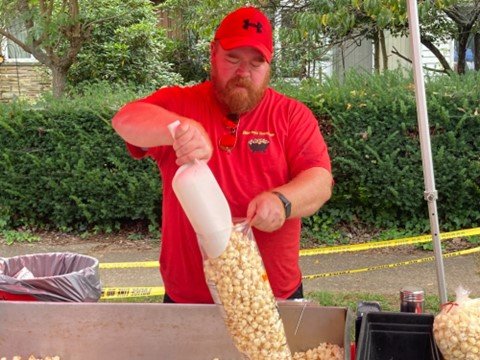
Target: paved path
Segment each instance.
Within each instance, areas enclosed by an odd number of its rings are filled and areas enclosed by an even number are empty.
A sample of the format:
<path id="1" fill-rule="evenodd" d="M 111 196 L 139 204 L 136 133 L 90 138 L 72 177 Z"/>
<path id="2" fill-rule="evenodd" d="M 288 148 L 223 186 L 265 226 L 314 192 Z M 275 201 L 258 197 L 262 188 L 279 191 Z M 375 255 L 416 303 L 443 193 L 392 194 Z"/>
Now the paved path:
<path id="1" fill-rule="evenodd" d="M 435 261 L 345 275 L 322 277 L 304 281 L 305 292 L 317 290 L 346 292 L 344 291 L 384 294 L 397 294 L 401 288 L 407 285 L 419 286 L 425 289 L 426 294 L 438 294 Z M 98 259 L 101 263 L 139 261 L 154 261 L 158 259 L 158 243 L 153 243 L 128 241 L 111 243 L 105 242 L 101 243 L 82 240 L 74 243 L 58 244 L 17 244 L 10 246 L 0 243 L 0 257 L 8 257 L 32 253 L 53 252 L 57 251 L 64 252 L 68 251 L 92 256 Z M 301 258 L 301 265 L 304 275 L 321 274 L 338 271 L 360 269 L 378 265 L 393 264 L 403 261 L 433 256 L 431 252 L 393 250 L 373 250 L 351 253 L 347 253 L 311 256 Z M 480 253 L 454 257 L 444 259 L 445 273 L 448 294 L 454 294 L 455 287 L 462 285 L 472 291 L 476 296 L 480 296 Z M 103 285 L 108 287 L 141 286 L 162 286 L 161 278 L 157 268 L 136 268 L 134 269 L 100 269 L 100 277 Z"/>

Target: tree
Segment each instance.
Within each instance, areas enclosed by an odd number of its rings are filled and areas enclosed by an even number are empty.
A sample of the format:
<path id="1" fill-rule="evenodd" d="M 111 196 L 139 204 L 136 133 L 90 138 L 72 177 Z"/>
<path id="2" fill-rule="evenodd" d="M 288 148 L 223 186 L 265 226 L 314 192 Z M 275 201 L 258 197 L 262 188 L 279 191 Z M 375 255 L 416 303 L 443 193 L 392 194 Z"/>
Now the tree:
<path id="1" fill-rule="evenodd" d="M 466 52 L 469 39 L 478 39 L 480 22 L 479 20 L 480 16 L 480 1 L 476 0 L 477 1 L 460 1 L 443 9 L 444 14 L 456 25 L 456 38 L 458 45 L 458 53 L 457 72 L 461 74 L 465 73 L 466 67 Z M 475 66 L 477 71 L 480 65 L 478 61 L 480 57 L 480 47 L 476 46 L 474 48 L 476 53 L 475 57 L 477 60 Z"/>
<path id="2" fill-rule="evenodd" d="M 387 68 L 388 58 L 386 52 L 385 31 L 397 31 L 398 27 L 405 28 L 406 20 L 405 2 L 393 0 L 379 2 L 374 0 L 363 1 L 359 0 L 338 0 L 334 1 L 326 0 L 306 0 L 304 1 L 292 1 L 286 2 L 278 9 L 282 13 L 288 13 L 290 20 L 284 31 L 284 23 L 281 30 L 282 38 L 285 43 L 291 43 L 292 47 L 300 49 L 302 57 L 321 59 L 332 48 L 347 42 L 358 43 L 365 39 L 373 41 L 375 47 L 375 69 L 379 70 L 381 61 L 384 67 Z"/>
<path id="3" fill-rule="evenodd" d="M 101 80 L 117 83 L 131 83 L 137 86 L 156 88 L 168 84 L 182 82 L 182 78 L 171 70 L 171 65 L 165 61 L 166 48 L 173 42 L 166 37 L 166 30 L 158 25 L 157 10 L 149 0 L 98 0 L 85 5 L 83 9 L 85 18 L 92 23 L 96 18 L 109 19 L 94 27 L 91 33 L 90 41 L 86 42 L 77 56 L 77 60 L 72 66 L 68 74 L 68 83 L 74 85 Z"/>
<path id="4" fill-rule="evenodd" d="M 333 43 L 365 37 L 374 41 L 376 54 L 380 54 L 383 34 L 387 31 L 394 35 L 406 35 L 408 31 L 408 20 L 405 0 L 320 0 L 318 1 L 305 1 L 307 11 L 297 14 L 297 31 L 304 31 L 307 25 L 309 30 L 321 31 Z M 458 73 L 465 73 L 465 55 L 468 41 L 478 33 L 480 10 L 480 0 L 429 0 L 419 2 L 419 7 L 421 42 L 436 56 L 446 72 L 452 71 L 451 67 L 437 46 L 438 42 L 454 39 L 458 42 Z M 386 54 L 383 50 L 384 66 L 386 68 Z M 480 61 L 480 48 L 476 47 L 478 57 Z M 378 67 L 380 62 L 377 56 L 375 63 Z"/>
<path id="5" fill-rule="evenodd" d="M 51 69 L 53 94 L 58 97 L 63 93 L 66 85 L 67 72 L 74 62 L 84 43 L 89 39 L 92 29 L 95 24 L 94 22 L 86 22 L 81 13 L 78 0 L 0 0 L 0 34 L 15 43 L 25 51 L 33 55 L 38 61 Z M 27 37 L 25 41 L 20 40 L 15 31 L 21 29 L 26 31 Z"/>
<path id="6" fill-rule="evenodd" d="M 133 81 L 143 84 L 150 80 L 152 86 L 158 85 L 161 79 L 176 81 L 181 79 L 170 72 L 168 64 L 162 62 L 161 53 L 164 47 L 165 38 L 164 31 L 157 24 L 154 5 L 148 0 L 99 0 L 88 2 L 79 2 L 79 0 L 0 0 L 0 34 L 15 43 L 50 69 L 52 76 L 52 88 L 54 96 L 58 97 L 64 93 L 69 78 L 74 84 L 86 80 Z M 26 31 L 26 40 L 22 41 L 16 33 L 20 29 Z"/>
<path id="7" fill-rule="evenodd" d="M 372 41 L 375 47 L 375 69 L 388 68 L 388 57 L 385 38 L 387 33 L 396 36 L 405 36 L 409 33 L 407 10 L 407 2 L 402 0 L 258 0 L 249 2 L 249 4 L 258 6 L 266 12 L 273 21 L 276 32 L 276 57 L 283 60 L 275 65 L 281 68 L 281 74 L 290 72 L 295 76 L 308 76 L 303 69 L 310 64 L 323 59 L 330 49 L 347 41 L 358 42 L 364 39 Z M 426 0 L 418 2 L 420 21 L 421 42 L 437 57 L 445 73 L 452 72 L 451 66 L 438 47 L 439 42 L 455 39 L 458 44 L 458 73 L 464 72 L 466 45 L 471 38 L 480 46 L 479 25 L 480 0 Z M 181 10 L 185 17 L 185 30 L 194 31 L 200 40 L 211 39 L 215 26 L 228 11 L 241 5 L 237 1 L 227 0 L 216 1 L 210 0 L 197 1 L 192 4 L 185 0 L 166 0 L 166 6 Z M 475 46 L 476 69 L 480 68 L 480 47 Z M 282 22 L 276 22 L 278 13 L 282 15 Z M 404 55 L 396 52 L 400 56 L 409 61 Z"/>

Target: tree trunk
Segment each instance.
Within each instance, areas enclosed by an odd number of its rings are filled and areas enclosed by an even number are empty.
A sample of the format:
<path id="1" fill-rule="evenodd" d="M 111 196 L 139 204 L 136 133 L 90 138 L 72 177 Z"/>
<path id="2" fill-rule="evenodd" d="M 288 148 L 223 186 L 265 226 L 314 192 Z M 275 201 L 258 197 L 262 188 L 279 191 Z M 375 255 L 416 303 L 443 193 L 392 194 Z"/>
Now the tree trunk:
<path id="1" fill-rule="evenodd" d="M 52 68 L 51 66 L 52 76 L 52 92 L 54 97 L 58 98 L 62 96 L 65 90 L 67 82 L 67 73 L 68 71 L 61 67 L 57 67 L 53 66 Z"/>
<path id="2" fill-rule="evenodd" d="M 378 73 L 380 72 L 380 50 L 379 37 L 379 33 L 377 32 L 375 32 L 373 41 L 374 43 L 374 71 Z"/>
<path id="3" fill-rule="evenodd" d="M 476 71 L 480 71 L 480 33 L 475 33 L 474 36 L 474 61 L 475 69 Z"/>
<path id="4" fill-rule="evenodd" d="M 383 67 L 383 71 L 389 70 L 388 69 L 388 59 L 386 47 L 386 42 L 383 29 L 382 31 L 381 29 L 379 32 L 379 40 L 382 52 Z"/>
<path id="5" fill-rule="evenodd" d="M 439 61 L 443 67 L 446 72 L 451 71 L 452 71 L 450 65 L 441 52 L 429 39 L 422 37 L 421 38 L 421 43 L 429 49 L 435 56 Z"/>
<path id="6" fill-rule="evenodd" d="M 459 34 L 460 34 L 458 38 L 458 51 L 457 70 L 458 74 L 465 74 L 466 66 L 466 51 L 468 42 L 469 32 L 464 29 L 460 29 Z"/>
<path id="7" fill-rule="evenodd" d="M 308 62 L 304 59 L 302 59 L 301 62 L 301 69 L 300 76 L 303 80 L 304 79 L 308 77 Z"/>

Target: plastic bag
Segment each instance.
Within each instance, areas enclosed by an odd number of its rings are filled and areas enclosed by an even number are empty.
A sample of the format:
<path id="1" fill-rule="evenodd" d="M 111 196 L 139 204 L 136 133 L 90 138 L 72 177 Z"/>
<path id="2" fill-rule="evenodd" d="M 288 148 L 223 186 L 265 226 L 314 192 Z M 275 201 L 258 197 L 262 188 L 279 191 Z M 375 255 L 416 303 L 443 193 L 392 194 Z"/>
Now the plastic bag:
<path id="1" fill-rule="evenodd" d="M 101 295 L 101 285 L 98 270 L 98 260 L 92 257 L 71 253 L 45 253 L 19 256 L 8 258 L 0 258 L 0 292 L 7 294 L 17 294 L 33 296 L 36 300 L 45 301 L 86 302 L 97 302 Z"/>
<path id="2" fill-rule="evenodd" d="M 224 252 L 216 258 L 205 258 L 204 263 L 205 276 L 215 303 L 223 305 L 224 313 L 224 320 L 237 349 L 251 360 L 264 359 L 280 359 L 284 360 L 292 358 L 286 339 L 284 327 L 278 311 L 277 304 L 270 286 L 264 266 L 251 230 L 247 223 L 243 222 L 234 226 L 229 242 Z"/>
<path id="3" fill-rule="evenodd" d="M 445 360 L 476 359 L 480 359 L 480 299 L 472 299 L 468 296 L 470 292 L 461 287 L 456 290 L 456 301 L 443 304 L 441 312 L 434 318 L 433 331 L 435 340 Z"/>

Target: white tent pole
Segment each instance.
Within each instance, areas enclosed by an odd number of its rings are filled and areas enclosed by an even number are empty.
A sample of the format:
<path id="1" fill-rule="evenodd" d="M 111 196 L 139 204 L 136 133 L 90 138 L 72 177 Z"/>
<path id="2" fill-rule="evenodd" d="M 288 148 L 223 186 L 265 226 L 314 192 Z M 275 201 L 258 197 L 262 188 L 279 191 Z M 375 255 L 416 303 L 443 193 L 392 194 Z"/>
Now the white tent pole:
<path id="1" fill-rule="evenodd" d="M 425 188 L 424 196 L 428 204 L 429 216 L 436 266 L 437 278 L 440 300 L 442 305 L 447 302 L 447 295 L 442 252 L 440 238 L 439 226 L 436 201 L 438 196 L 435 186 L 429 126 L 425 92 L 424 79 L 421 57 L 420 35 L 417 4 L 417 0 L 407 0 L 407 6 L 410 35 L 410 39 L 412 51 L 416 102 L 419 132 Z"/>

